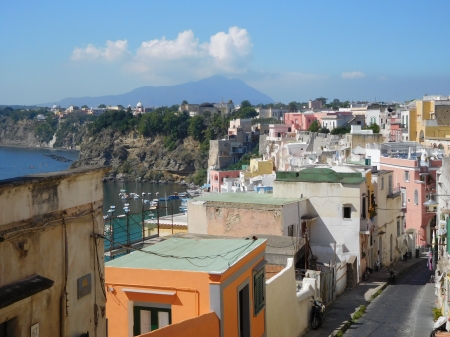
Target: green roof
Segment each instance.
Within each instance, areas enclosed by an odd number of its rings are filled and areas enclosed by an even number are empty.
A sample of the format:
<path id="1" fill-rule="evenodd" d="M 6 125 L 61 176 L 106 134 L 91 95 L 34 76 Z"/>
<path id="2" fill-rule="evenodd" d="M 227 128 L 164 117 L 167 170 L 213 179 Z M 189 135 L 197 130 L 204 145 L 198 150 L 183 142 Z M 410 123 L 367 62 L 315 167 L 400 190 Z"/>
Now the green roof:
<path id="1" fill-rule="evenodd" d="M 276 172 L 276 181 L 299 182 L 335 183 L 348 184 L 359 184 L 365 181 L 366 179 L 361 173 L 357 172 L 352 173 L 344 172 L 337 172 L 331 169 L 327 168 L 307 168 L 298 172 L 288 171 L 282 171 Z"/>
<path id="2" fill-rule="evenodd" d="M 246 193 L 211 193 L 211 194 L 194 198 L 195 201 L 204 201 L 221 202 L 238 203 L 249 204 L 272 205 L 284 205 L 299 201 L 299 198 L 274 198 L 272 194 L 262 194 L 254 192 L 248 192 Z"/>
<path id="3" fill-rule="evenodd" d="M 105 263 L 106 267 L 130 268 L 141 269 L 166 270 L 192 271 L 214 273 L 222 273 L 249 253 L 264 243 L 266 239 L 249 240 L 237 238 L 229 239 L 203 238 L 171 238 L 145 248 L 140 251 L 136 251 Z"/>

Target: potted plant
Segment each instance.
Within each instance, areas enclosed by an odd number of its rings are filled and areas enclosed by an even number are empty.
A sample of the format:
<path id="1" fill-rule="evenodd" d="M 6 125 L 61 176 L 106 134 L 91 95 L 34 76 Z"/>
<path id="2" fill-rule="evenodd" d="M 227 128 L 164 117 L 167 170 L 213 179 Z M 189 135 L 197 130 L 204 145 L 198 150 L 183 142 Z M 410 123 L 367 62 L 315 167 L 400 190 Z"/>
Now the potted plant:
<path id="1" fill-rule="evenodd" d="M 371 207 L 370 207 L 368 212 L 369 218 L 373 221 L 374 218 L 377 214 L 376 208 L 377 206 L 376 204 Z"/>

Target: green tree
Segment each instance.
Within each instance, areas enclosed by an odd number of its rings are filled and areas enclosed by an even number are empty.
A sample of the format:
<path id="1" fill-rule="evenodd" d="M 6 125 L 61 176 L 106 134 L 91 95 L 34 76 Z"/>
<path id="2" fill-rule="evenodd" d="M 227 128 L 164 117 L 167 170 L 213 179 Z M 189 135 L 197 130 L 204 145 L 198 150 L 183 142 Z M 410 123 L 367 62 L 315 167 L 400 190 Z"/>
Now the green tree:
<path id="1" fill-rule="evenodd" d="M 319 129 L 318 132 L 319 133 L 329 134 L 330 132 L 330 130 L 328 128 L 324 127 L 323 127 Z"/>
<path id="2" fill-rule="evenodd" d="M 380 131 L 380 126 L 375 123 L 374 123 L 370 125 L 366 125 L 366 126 L 362 128 L 365 130 L 372 130 L 374 134 L 378 134 Z"/>
<path id="3" fill-rule="evenodd" d="M 332 135 L 336 135 L 345 134 L 350 132 L 350 127 L 338 127 L 334 128 L 331 132 Z"/>
<path id="4" fill-rule="evenodd" d="M 82 105 L 81 108 L 84 109 L 88 109 L 90 108 L 86 105 Z"/>
<path id="5" fill-rule="evenodd" d="M 194 138 L 196 140 L 200 142 L 203 142 L 205 138 L 205 134 L 204 133 L 206 129 L 204 117 L 200 115 L 198 115 L 192 118 L 191 118 L 189 123 L 188 134 Z"/>
<path id="6" fill-rule="evenodd" d="M 106 108 L 106 105 L 105 104 L 101 104 L 97 107 L 100 108 Z"/>
<path id="7" fill-rule="evenodd" d="M 240 105 L 240 109 L 247 108 L 245 107 L 250 107 L 252 106 L 250 102 L 247 100 L 243 100 Z"/>
<path id="8" fill-rule="evenodd" d="M 293 101 L 294 102 L 290 102 L 288 105 L 289 112 L 294 112 L 298 111 L 297 104 L 297 102 Z"/>
<path id="9" fill-rule="evenodd" d="M 187 100 L 183 100 L 181 104 L 181 105 L 185 105 L 189 103 L 188 102 Z"/>
<path id="10" fill-rule="evenodd" d="M 258 116 L 258 112 L 252 107 L 246 107 L 242 108 L 242 106 L 237 113 L 236 116 L 239 118 L 245 119 L 249 118 L 253 118 L 257 116 Z"/>
<path id="11" fill-rule="evenodd" d="M 322 101 L 322 105 L 326 105 L 326 103 L 328 99 L 323 97 L 320 97 L 315 99 L 317 102 L 317 100 Z"/>
<path id="12" fill-rule="evenodd" d="M 318 132 L 321 127 L 320 126 L 318 121 L 316 120 L 314 120 L 310 125 L 308 129 L 308 131 L 314 132 Z"/>

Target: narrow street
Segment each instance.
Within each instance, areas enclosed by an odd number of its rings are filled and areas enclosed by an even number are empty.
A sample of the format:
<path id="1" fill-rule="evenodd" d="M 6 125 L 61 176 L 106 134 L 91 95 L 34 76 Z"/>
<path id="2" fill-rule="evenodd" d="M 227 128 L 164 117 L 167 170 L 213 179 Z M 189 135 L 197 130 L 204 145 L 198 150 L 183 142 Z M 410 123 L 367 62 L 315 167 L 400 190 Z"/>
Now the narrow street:
<path id="1" fill-rule="evenodd" d="M 432 315 L 432 308 L 435 307 L 436 298 L 434 294 L 434 283 L 430 283 L 430 276 L 433 274 L 426 268 L 426 262 L 425 260 L 415 265 L 401 276 L 394 285 L 390 285 L 368 306 L 365 314 L 345 332 L 345 337 L 386 336 L 410 337 L 415 336 L 419 337 L 429 336 L 433 326 Z"/>

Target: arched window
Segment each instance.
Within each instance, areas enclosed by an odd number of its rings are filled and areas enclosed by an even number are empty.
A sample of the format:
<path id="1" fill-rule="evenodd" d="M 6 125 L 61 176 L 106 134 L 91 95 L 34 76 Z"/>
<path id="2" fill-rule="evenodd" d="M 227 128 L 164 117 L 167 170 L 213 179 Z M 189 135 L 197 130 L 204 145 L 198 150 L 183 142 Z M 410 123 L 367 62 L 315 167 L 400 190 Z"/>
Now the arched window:
<path id="1" fill-rule="evenodd" d="M 414 201 L 415 205 L 418 205 L 419 201 L 417 200 L 419 199 L 418 195 L 418 191 L 419 190 L 415 189 L 414 194 Z"/>

